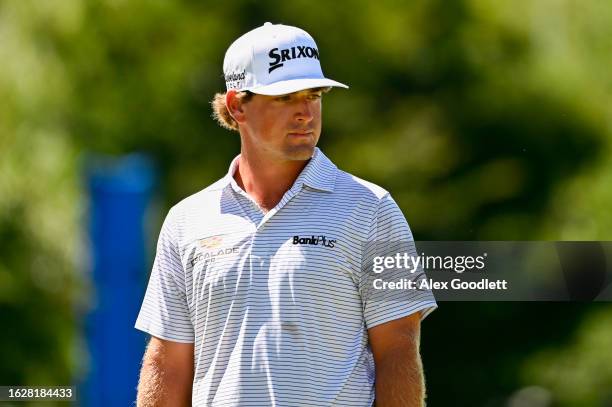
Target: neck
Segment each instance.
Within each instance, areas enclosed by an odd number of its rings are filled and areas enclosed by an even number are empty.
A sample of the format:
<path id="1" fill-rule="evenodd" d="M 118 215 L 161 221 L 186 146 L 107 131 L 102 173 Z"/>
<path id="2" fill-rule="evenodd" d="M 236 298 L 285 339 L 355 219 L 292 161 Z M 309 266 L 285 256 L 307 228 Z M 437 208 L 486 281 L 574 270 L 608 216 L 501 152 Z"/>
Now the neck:
<path id="1" fill-rule="evenodd" d="M 234 175 L 235 180 L 238 184 L 264 211 L 268 211 L 275 207 L 285 194 L 291 187 L 303 169 L 307 164 L 309 160 L 282 160 L 272 159 L 264 154 L 247 149 L 243 145 L 240 158 L 238 164 L 238 168 Z"/>

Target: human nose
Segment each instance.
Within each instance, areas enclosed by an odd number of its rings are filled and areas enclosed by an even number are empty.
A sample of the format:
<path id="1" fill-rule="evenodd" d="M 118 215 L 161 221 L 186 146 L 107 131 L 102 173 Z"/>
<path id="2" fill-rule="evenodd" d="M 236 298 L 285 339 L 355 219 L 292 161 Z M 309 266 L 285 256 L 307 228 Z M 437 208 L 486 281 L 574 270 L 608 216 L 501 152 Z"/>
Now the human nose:
<path id="1" fill-rule="evenodd" d="M 298 104 L 298 109 L 295 114 L 296 120 L 301 123 L 308 123 L 313 120 L 314 115 L 313 111 L 313 107 L 309 100 L 303 99 Z"/>

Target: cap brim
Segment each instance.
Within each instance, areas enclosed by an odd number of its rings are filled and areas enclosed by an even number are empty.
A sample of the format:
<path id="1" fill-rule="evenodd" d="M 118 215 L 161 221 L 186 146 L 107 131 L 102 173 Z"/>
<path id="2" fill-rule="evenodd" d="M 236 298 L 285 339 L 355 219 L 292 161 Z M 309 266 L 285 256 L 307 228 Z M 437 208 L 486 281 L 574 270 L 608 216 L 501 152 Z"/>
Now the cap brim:
<path id="1" fill-rule="evenodd" d="M 243 89 L 258 94 L 272 96 L 282 95 L 308 89 L 323 87 L 334 87 L 349 88 L 348 86 L 339 82 L 330 79 L 322 78 L 309 78 L 307 79 L 296 79 L 281 81 L 268 85 L 250 87 Z"/>

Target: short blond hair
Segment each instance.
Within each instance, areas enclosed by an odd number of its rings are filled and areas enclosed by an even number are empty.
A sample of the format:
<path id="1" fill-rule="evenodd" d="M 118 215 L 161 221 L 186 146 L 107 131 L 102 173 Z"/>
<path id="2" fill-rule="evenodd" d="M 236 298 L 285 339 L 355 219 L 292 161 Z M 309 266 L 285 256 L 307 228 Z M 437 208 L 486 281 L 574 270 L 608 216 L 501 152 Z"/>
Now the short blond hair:
<path id="1" fill-rule="evenodd" d="M 239 130 L 238 125 L 234 118 L 231 115 L 226 104 L 226 93 L 216 93 L 211 102 L 213 112 L 212 113 L 213 118 L 224 128 L 230 130 L 237 131 Z M 253 95 L 253 93 L 246 91 L 236 93 L 237 97 L 244 103 L 249 101 Z"/>

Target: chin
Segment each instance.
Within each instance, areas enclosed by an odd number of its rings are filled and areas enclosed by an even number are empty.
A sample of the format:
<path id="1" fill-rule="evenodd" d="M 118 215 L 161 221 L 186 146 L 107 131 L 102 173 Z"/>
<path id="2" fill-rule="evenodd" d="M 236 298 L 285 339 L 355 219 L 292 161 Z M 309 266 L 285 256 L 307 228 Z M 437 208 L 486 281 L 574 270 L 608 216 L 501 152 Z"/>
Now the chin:
<path id="1" fill-rule="evenodd" d="M 297 161 L 302 161 L 310 159 L 314 153 L 315 145 L 298 145 L 296 146 L 292 146 L 286 149 L 285 154 L 288 160 Z"/>

